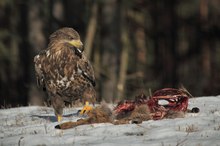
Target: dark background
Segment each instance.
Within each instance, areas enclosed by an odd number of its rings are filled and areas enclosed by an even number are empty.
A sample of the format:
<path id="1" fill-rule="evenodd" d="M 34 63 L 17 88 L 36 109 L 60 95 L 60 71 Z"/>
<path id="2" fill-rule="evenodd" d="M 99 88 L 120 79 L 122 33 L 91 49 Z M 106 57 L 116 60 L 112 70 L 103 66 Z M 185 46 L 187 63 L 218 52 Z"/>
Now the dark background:
<path id="1" fill-rule="evenodd" d="M 115 101 L 124 98 L 129 99 L 142 92 L 147 94 L 161 88 L 170 87 L 179 88 L 182 84 L 193 96 L 219 95 L 220 91 L 220 23 L 220 0 L 125 0 L 0 0 L 0 104 L 2 108 L 20 105 L 37 104 L 42 104 L 46 97 L 36 86 L 34 71 L 33 57 L 41 50 L 47 47 L 49 35 L 57 29 L 65 26 L 72 27 L 78 31 L 84 44 L 85 52 L 92 62 L 95 71 L 97 84 L 96 88 L 98 95 L 98 100 Z"/>

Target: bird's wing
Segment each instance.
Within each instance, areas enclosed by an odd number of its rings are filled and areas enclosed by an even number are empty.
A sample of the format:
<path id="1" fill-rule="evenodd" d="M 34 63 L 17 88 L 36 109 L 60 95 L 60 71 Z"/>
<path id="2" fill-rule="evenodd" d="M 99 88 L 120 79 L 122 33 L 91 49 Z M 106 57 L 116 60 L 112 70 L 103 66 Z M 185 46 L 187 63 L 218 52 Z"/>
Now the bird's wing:
<path id="1" fill-rule="evenodd" d="M 78 64 L 77 65 L 77 72 L 82 74 L 83 77 L 94 86 L 95 86 L 96 82 L 95 84 L 95 79 L 94 72 L 93 68 L 90 62 L 88 62 L 90 61 L 86 59 L 84 55 L 83 58 L 79 60 Z"/>
<path id="2" fill-rule="evenodd" d="M 44 59 L 46 55 L 46 51 L 44 50 L 42 51 L 37 55 L 34 57 L 35 69 L 35 73 L 37 82 L 37 86 L 41 88 L 45 89 L 45 79 L 42 67 L 43 67 L 43 59 Z"/>

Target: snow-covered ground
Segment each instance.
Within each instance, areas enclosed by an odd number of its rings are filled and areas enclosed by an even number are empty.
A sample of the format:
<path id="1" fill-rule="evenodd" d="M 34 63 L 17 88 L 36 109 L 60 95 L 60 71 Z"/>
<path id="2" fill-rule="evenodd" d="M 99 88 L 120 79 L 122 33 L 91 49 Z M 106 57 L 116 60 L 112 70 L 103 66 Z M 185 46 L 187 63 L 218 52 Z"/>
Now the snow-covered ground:
<path id="1" fill-rule="evenodd" d="M 86 125 L 78 126 L 78 127 L 66 130 L 61 130 L 53 128 L 58 124 L 52 108 L 32 106 L 0 110 L 0 142 L 1 146 L 15 145 L 20 146 L 24 146 L 36 145 L 40 146 L 57 145 L 75 145 L 114 146 L 118 145 L 123 146 L 133 146 L 137 145 L 150 146 L 183 146 L 181 145 L 190 146 L 220 146 L 220 96 L 214 97 L 203 97 L 190 99 L 189 108 L 196 107 L 200 107 L 200 112 L 196 114 L 188 113 L 185 118 L 170 119 L 166 119 L 155 121 L 152 120 L 146 121 L 141 124 L 113 125 L 109 123 Z M 65 116 L 62 122 L 71 121 L 76 121 L 78 117 L 76 116 L 77 108 L 64 108 Z"/>

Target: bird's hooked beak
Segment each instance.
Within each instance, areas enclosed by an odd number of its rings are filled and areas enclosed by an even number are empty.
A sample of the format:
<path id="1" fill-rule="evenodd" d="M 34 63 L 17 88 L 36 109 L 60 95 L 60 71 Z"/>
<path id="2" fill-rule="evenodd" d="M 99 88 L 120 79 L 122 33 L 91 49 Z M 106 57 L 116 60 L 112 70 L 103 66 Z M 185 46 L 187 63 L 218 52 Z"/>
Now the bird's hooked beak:
<path id="1" fill-rule="evenodd" d="M 77 39 L 79 40 L 73 40 L 69 41 L 70 44 L 75 47 L 79 49 L 82 49 L 83 45 L 84 44 L 80 41 L 82 40 Z"/>

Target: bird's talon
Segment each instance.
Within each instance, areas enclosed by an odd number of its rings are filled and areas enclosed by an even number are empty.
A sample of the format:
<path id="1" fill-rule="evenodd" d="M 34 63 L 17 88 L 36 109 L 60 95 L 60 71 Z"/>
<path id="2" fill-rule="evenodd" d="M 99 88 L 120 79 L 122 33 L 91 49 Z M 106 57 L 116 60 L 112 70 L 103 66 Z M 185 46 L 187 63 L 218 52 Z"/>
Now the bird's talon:
<path id="1" fill-rule="evenodd" d="M 83 108 L 79 113 L 81 114 L 79 115 L 83 115 L 88 113 L 93 109 L 92 106 L 91 107 L 87 101 L 85 105 Z"/>

